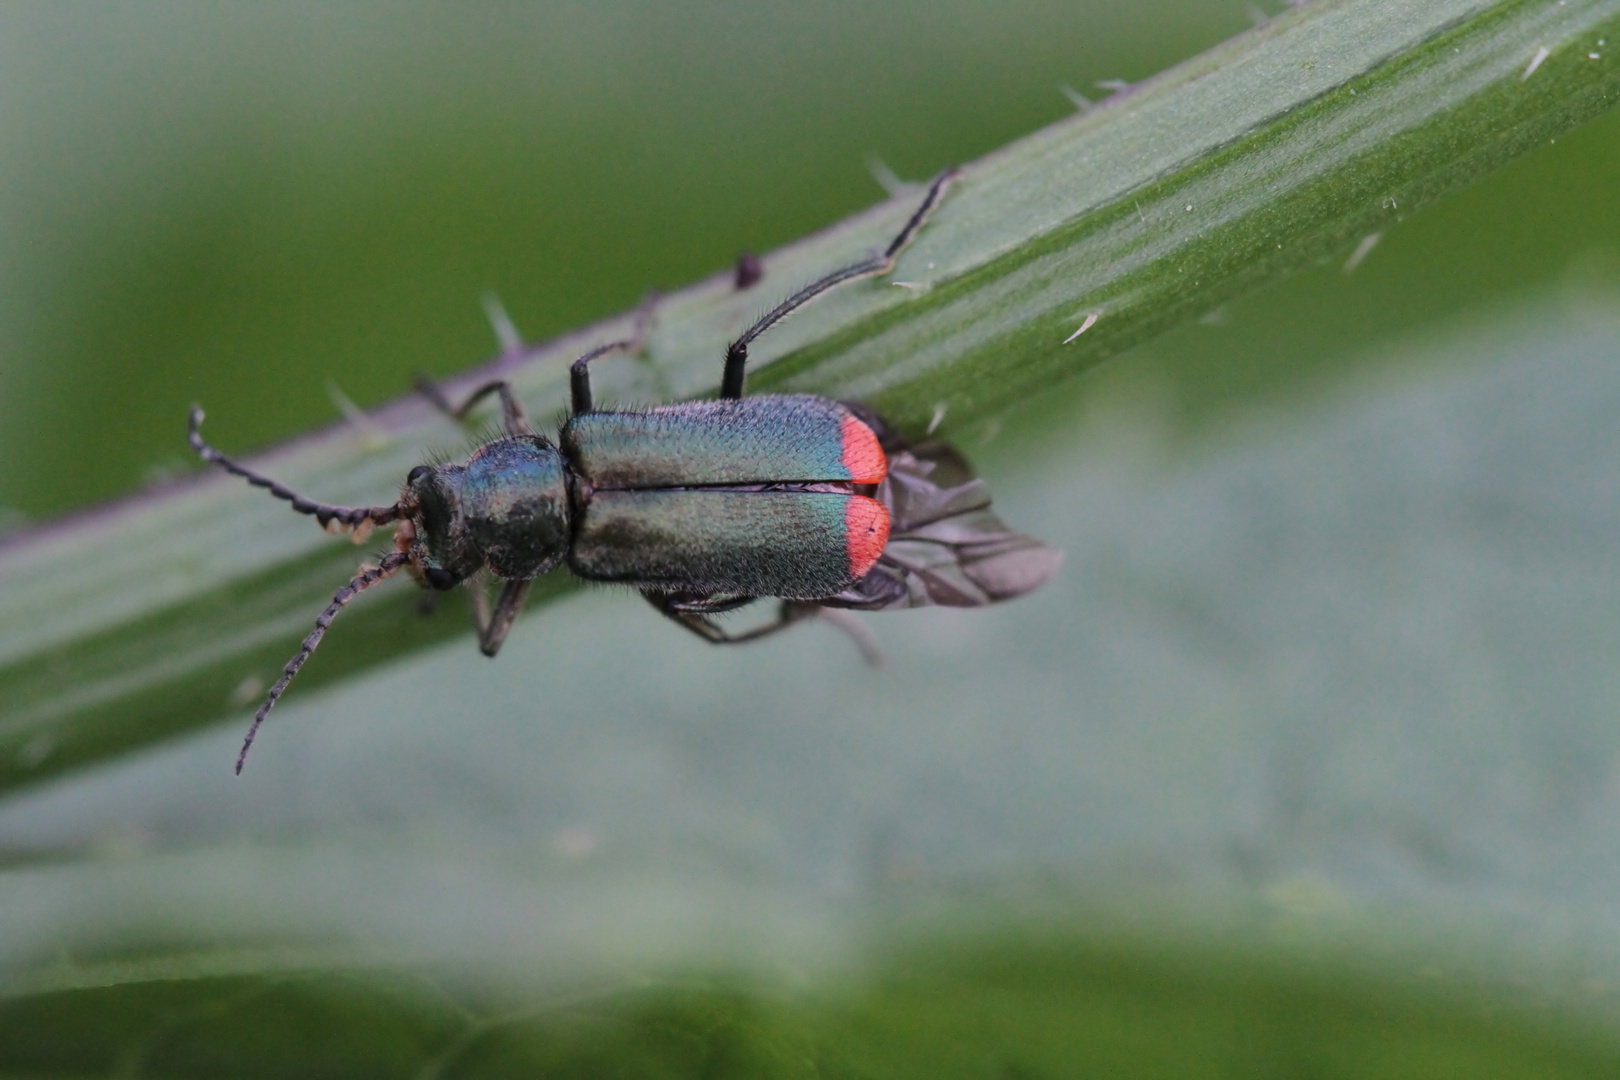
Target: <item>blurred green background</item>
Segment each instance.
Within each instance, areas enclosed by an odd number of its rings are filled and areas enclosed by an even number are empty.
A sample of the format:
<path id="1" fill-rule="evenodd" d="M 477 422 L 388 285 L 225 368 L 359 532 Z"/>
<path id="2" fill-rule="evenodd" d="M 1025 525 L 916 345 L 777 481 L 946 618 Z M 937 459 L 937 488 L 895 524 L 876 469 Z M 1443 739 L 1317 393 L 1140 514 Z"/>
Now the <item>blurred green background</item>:
<path id="1" fill-rule="evenodd" d="M 769 250 L 881 199 L 866 164 L 874 155 L 908 178 L 981 155 L 1071 111 L 1060 84 L 1095 90 L 1095 79 L 1145 77 L 1248 26 L 1242 4 L 1145 4 L 715 3 L 300 5 L 198 9 L 193 4 L 7 5 L 0 43 L 4 102 L 4 261 L 0 401 L 1 504 L 35 517 L 123 492 L 184 459 L 180 430 L 189 401 L 206 400 L 222 445 L 261 445 L 333 417 L 326 379 L 364 405 L 401 395 L 415 370 L 460 371 L 494 352 L 478 297 L 496 291 L 526 335 L 546 337 L 633 305 L 647 288 L 675 288 L 729 265 L 740 249 Z"/>
<path id="2" fill-rule="evenodd" d="M 522 621 L 495 665 L 465 637 L 283 704 L 242 781 L 230 778 L 237 726 L 190 736 L 0 801 L 0 1075 L 448 1075 L 1483 1076 L 1614 1075 L 1620 1015 L 1620 580 L 1614 558 L 1620 515 L 1620 115 L 1612 114 L 1390 230 L 1352 274 L 1336 261 L 1220 311 L 1005 416 L 950 432 L 990 478 L 1004 518 L 1068 551 L 1065 575 L 1038 595 L 994 611 L 872 618 L 892 665 L 874 673 L 832 632 L 814 627 L 744 651 L 710 650 L 609 589 L 571 595 Z M 329 383 L 364 406 L 402 394 L 414 371 L 456 372 L 494 351 L 477 299 L 494 290 L 529 337 L 557 334 L 877 202 L 871 157 L 912 178 L 982 154 L 1070 111 L 1060 87 L 1146 77 L 1251 25 L 1243 2 L 716 3 L 3 6 L 0 12 L 0 499 L 11 523 L 69 511 L 186 467 L 184 408 L 205 400 L 219 445 L 262 446 L 336 417 Z"/>

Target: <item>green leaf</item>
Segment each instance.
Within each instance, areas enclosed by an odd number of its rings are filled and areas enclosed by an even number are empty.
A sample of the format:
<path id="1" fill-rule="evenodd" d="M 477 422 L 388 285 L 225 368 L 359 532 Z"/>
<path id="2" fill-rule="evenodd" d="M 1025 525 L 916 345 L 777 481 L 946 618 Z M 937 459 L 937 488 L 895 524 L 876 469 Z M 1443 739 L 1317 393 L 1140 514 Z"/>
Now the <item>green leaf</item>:
<path id="1" fill-rule="evenodd" d="M 1033 934 L 963 945 L 909 949 L 886 958 L 857 986 L 837 993 L 763 991 L 740 979 L 692 978 L 565 995 L 528 992 L 474 993 L 425 975 L 311 971 L 245 977 L 129 982 L 50 992 L 0 1003 L 0 1063 L 11 1075 L 332 1078 L 591 1077 L 743 1078 L 1068 1076 L 1107 1077 L 1355 1076 L 1364 1080 L 1458 1076 L 1545 1080 L 1611 1075 L 1620 1055 L 1600 1037 L 1525 1021 L 1492 1019 L 1489 1001 L 1440 1001 L 1414 987 L 1379 986 L 1332 968 L 1308 974 L 1280 964 L 1213 955 L 1180 958 L 1141 943 L 1078 941 L 1062 934 Z"/>
<path id="2" fill-rule="evenodd" d="M 1620 68 L 1610 56 L 1589 57 L 1603 35 L 1620 36 L 1620 2 L 1554 4 L 1450 0 L 1392 9 L 1380 0 L 1341 0 L 1307 6 L 965 168 L 961 183 L 888 280 L 850 286 L 791 319 L 755 347 L 753 388 L 808 391 L 866 400 L 911 431 L 942 422 L 947 434 L 1282 275 L 1364 242 L 1417 208 L 1600 112 L 1620 95 Z M 245 485 L 216 476 L 177 484 L 13 538 L 0 551 L 0 789 L 14 787 L 245 710 L 262 692 L 334 585 L 349 577 L 360 558 Z M 256 460 L 291 486 L 337 503 L 385 500 L 414 462 L 457 436 L 420 401 L 404 400 L 375 414 L 366 427 L 329 430 Z M 760 308 L 759 292 L 736 293 L 716 279 L 662 299 L 644 359 L 598 365 L 601 400 L 697 397 L 714 389 L 720 346 Z M 460 609 L 428 622 L 411 618 L 408 590 L 396 586 L 350 613 L 302 678 L 300 691 L 464 630 Z M 915 195 L 907 195 L 767 258 L 766 288 L 777 294 L 877 245 L 909 214 Z M 540 417 L 563 405 L 566 359 L 628 330 L 629 316 L 556 341 L 521 365 L 500 364 Z M 463 390 L 488 372 L 474 372 L 454 385 Z"/>
<path id="3" fill-rule="evenodd" d="M 0 920 L 0 1074 L 23 1076 L 1612 1076 L 1620 930 L 1614 916 L 1616 728 L 1616 348 L 1614 119 L 1566 141 L 1560 133 L 1613 96 L 1614 5 L 1321 5 L 1303 10 L 976 165 L 894 276 L 826 298 L 763 342 L 754 385 L 866 396 L 914 430 L 939 421 L 991 478 L 1003 516 L 1069 552 L 1065 575 L 1018 605 L 871 621 L 896 662 L 874 674 L 824 627 L 747 650 L 706 650 L 625 597 L 551 581 L 494 666 L 475 654 L 459 596 L 425 619 L 402 582 L 351 608 L 275 717 L 243 779 L 229 776 L 239 723 L 361 553 L 224 477 L 177 485 L 58 524 L 0 550 Z M 710 392 L 722 343 L 776 295 L 878 242 L 910 208 L 908 197 L 771 258 L 765 286 L 736 296 L 719 280 L 667 299 L 647 356 L 603 366 L 604 397 L 650 399 Z M 425 453 L 465 438 L 413 400 L 272 454 L 275 473 L 334 500 L 376 501 Z M 1560 146 L 1387 236 L 1353 278 L 1338 269 L 1417 204 L 1557 135 Z M 516 374 L 537 417 L 562 403 L 564 361 L 624 320 L 563 341 Z M 1334 265 L 1232 306 L 1230 320 L 1188 321 L 1226 298 L 1328 256 Z M 1475 291 L 1541 258 L 1536 297 Z M 1077 385 L 1061 378 L 1175 324 L 1167 334 Z M 1435 298 L 1462 294 L 1468 325 L 1434 327 Z M 1428 318 L 1421 340 L 1390 343 L 1415 310 Z M 216 730 L 129 752 L 224 716 Z"/>

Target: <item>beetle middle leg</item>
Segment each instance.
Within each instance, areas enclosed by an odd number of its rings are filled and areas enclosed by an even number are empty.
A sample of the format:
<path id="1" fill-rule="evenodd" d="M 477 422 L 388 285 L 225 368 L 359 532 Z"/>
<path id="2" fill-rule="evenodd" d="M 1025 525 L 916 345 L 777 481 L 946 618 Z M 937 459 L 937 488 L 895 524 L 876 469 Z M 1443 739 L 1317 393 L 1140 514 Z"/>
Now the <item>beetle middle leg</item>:
<path id="1" fill-rule="evenodd" d="M 771 635 L 814 615 L 818 609 L 813 602 L 780 600 L 776 619 L 740 633 L 731 633 L 714 620 L 713 615 L 735 610 L 753 602 L 754 597 L 697 597 L 680 594 L 645 592 L 644 596 L 656 609 L 679 625 L 714 644 L 736 644 L 756 640 Z"/>
<path id="2" fill-rule="evenodd" d="M 800 289 L 759 319 L 727 347 L 720 398 L 734 399 L 742 397 L 749 345 L 778 322 L 816 297 L 845 282 L 891 272 L 898 255 L 914 238 L 942 199 L 950 184 L 959 174 L 955 167 L 943 171 L 930 185 L 922 203 L 882 252 L 832 272 Z"/>

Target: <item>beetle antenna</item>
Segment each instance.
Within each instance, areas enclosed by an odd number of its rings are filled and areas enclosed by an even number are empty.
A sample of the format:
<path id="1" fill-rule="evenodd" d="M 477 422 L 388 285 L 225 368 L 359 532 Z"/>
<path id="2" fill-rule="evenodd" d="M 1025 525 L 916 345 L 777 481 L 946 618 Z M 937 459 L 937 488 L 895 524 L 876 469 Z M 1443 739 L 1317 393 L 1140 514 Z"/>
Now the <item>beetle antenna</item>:
<path id="1" fill-rule="evenodd" d="M 349 507 L 317 502 L 300 495 L 276 481 L 238 463 L 203 440 L 200 434 L 200 425 L 205 415 L 201 407 L 193 404 L 190 415 L 188 437 L 191 446 L 203 460 L 219 465 L 228 472 L 247 480 L 251 485 L 267 489 L 272 496 L 287 501 L 297 513 L 314 516 L 324 529 L 334 521 L 354 529 L 366 525 L 383 525 L 395 521 L 402 513 L 399 503 L 385 507 Z"/>
<path id="2" fill-rule="evenodd" d="M 884 250 L 859 262 L 835 271 L 801 288 L 764 315 L 728 346 L 721 392 L 721 398 L 737 398 L 742 396 L 744 372 L 749 345 L 778 322 L 813 299 L 842 283 L 859 278 L 887 274 L 893 269 L 896 257 L 916 236 L 961 170 L 953 167 L 942 172 L 931 184 L 922 203 Z"/>
<path id="3" fill-rule="evenodd" d="M 409 561 L 409 555 L 402 552 L 392 552 L 383 558 L 377 568 L 365 568 L 344 587 L 334 593 L 332 602 L 317 619 L 314 630 L 305 638 L 298 653 L 285 665 L 283 675 L 271 688 L 266 700 L 257 711 L 244 741 L 235 766 L 236 775 L 241 774 L 247 755 L 261 724 L 295 676 L 320 643 L 326 631 L 339 612 L 364 590 L 392 575 Z"/>

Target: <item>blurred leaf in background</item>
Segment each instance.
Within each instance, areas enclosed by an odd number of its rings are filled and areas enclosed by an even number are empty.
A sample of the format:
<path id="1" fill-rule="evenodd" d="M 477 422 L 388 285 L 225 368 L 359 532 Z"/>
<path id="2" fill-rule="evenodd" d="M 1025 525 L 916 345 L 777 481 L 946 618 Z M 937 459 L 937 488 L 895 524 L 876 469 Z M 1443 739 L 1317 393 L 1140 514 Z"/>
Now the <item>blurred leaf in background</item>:
<path id="1" fill-rule="evenodd" d="M 1002 515 L 1070 552 L 1064 578 L 1007 609 L 873 620 L 892 666 L 867 672 L 840 638 L 811 629 L 743 651 L 705 650 L 613 591 L 571 595 L 521 623 L 493 666 L 462 637 L 286 702 L 242 781 L 230 778 L 235 726 L 167 743 L 0 800 L 0 1069 L 23 1075 L 907 1075 L 1613 1076 L 1620 986 L 1617 528 L 1620 391 L 1620 120 L 1612 114 L 1384 234 L 1351 268 L 1342 259 L 1215 313 L 1004 416 L 952 432 L 992 481 Z M 398 395 L 415 369 L 453 372 L 492 351 L 476 298 L 496 290 L 529 336 L 553 334 L 787 240 L 874 201 L 868 155 L 911 177 L 990 150 L 1071 108 L 1057 88 L 1148 75 L 1249 25 L 1241 3 L 664 5 L 6 8 L 0 18 L 0 503 L 36 518 L 122 492 L 184 462 L 180 423 L 189 400 L 208 400 L 222 445 L 262 444 L 333 417 L 325 379 L 365 405 Z"/>
<path id="2" fill-rule="evenodd" d="M 1 37 L 0 330 L 0 503 L 36 517 L 130 490 L 155 471 L 187 464 L 176 421 L 193 399 L 209 402 L 216 438 L 231 446 L 261 444 L 332 418 L 328 379 L 364 405 L 404 394 L 414 371 L 460 371 L 495 351 L 478 297 L 496 291 L 528 337 L 543 338 L 632 305 L 646 289 L 675 287 L 728 265 L 740 249 L 768 250 L 878 200 L 866 163 L 875 156 L 910 178 L 983 154 L 1073 110 L 1059 86 L 1145 77 L 1247 26 L 1242 5 L 1159 0 L 1126 6 L 1018 0 L 1010 4 L 704 3 L 497 4 L 470 11 L 432 5 L 300 4 L 199 13 L 193 5 L 155 2 L 103 6 L 11 5 Z"/>

